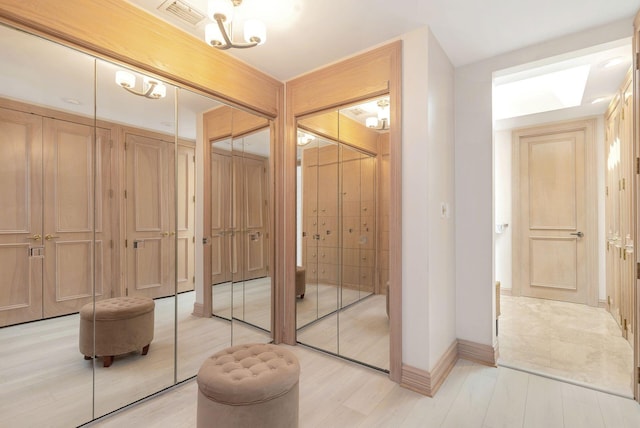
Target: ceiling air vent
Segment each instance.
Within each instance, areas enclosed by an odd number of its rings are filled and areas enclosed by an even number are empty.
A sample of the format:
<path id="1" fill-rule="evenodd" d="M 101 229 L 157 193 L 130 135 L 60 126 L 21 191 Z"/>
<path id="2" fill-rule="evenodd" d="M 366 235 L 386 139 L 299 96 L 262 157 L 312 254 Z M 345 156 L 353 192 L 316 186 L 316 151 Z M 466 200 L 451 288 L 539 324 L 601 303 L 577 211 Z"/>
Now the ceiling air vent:
<path id="1" fill-rule="evenodd" d="M 178 0 L 167 0 L 157 9 L 165 11 L 174 17 L 193 26 L 197 26 L 206 16 L 186 2 Z"/>

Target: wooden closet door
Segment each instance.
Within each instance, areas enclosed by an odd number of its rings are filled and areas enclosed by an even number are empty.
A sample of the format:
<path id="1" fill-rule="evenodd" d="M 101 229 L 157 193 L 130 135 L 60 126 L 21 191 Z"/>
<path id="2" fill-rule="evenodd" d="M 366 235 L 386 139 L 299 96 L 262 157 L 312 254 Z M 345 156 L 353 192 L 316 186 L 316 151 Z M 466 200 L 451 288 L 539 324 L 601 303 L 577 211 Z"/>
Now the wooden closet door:
<path id="1" fill-rule="evenodd" d="M 109 131 L 85 125 L 53 119 L 44 118 L 44 247 L 45 252 L 44 289 L 44 318 L 76 312 L 84 305 L 92 301 L 94 294 L 98 298 L 111 297 L 111 267 L 109 199 L 110 155 L 110 138 Z M 96 154 L 94 175 L 94 149 Z M 95 291 L 94 286 L 94 267 L 95 271 Z M 94 146 L 94 132 L 96 137 Z"/>
<path id="2" fill-rule="evenodd" d="M 231 261 L 229 248 L 230 244 L 228 232 L 228 228 L 231 222 L 230 191 L 230 185 L 231 157 L 212 151 L 211 156 L 211 242 L 212 255 L 211 258 L 212 271 L 211 284 L 217 284 L 227 282 L 231 280 Z"/>
<path id="3" fill-rule="evenodd" d="M 43 242 L 42 237 L 42 121 L 41 117 L 5 109 L 0 109 L 0 200 L 2 204 L 0 211 L 0 287 L 0 327 L 6 325 L 38 319 L 42 317 L 42 271 L 44 251 L 41 247 Z M 34 250 L 34 256 L 29 255 Z"/>
<path id="4" fill-rule="evenodd" d="M 172 225 L 173 213 L 172 203 L 174 196 L 174 144 L 154 138 L 131 134 L 125 136 L 127 175 L 126 197 L 127 241 L 126 247 L 127 259 L 127 295 L 143 295 L 154 298 L 171 295 L 175 293 L 174 276 L 174 238 L 170 232 L 175 232 Z"/>
<path id="5" fill-rule="evenodd" d="M 267 238 L 268 224 L 266 207 L 268 203 L 266 194 L 267 188 L 266 178 L 267 174 L 267 160 L 244 158 L 243 181 L 244 202 L 243 206 L 244 224 L 244 267 L 244 280 L 250 280 L 267 276 L 268 255 Z"/>
<path id="6" fill-rule="evenodd" d="M 178 292 L 194 290 L 195 270 L 195 160 L 195 148 L 191 146 L 178 145 L 177 178 L 177 189 L 176 193 L 177 203 L 177 249 L 178 253 L 177 262 L 177 272 Z"/>

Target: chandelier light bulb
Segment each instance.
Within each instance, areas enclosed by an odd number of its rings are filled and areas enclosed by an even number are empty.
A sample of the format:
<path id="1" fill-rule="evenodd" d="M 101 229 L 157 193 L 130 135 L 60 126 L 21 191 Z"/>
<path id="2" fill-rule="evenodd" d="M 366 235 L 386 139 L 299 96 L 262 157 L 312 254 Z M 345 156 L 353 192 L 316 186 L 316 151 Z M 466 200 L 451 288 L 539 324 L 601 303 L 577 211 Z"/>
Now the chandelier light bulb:
<path id="1" fill-rule="evenodd" d="M 244 38 L 247 43 L 252 43 L 257 42 L 258 46 L 264 44 L 266 40 L 266 28 L 263 22 L 255 19 L 251 19 L 244 22 Z"/>
<path id="2" fill-rule="evenodd" d="M 224 44 L 224 38 L 220 30 L 219 26 L 217 22 L 206 24 L 205 29 L 205 39 L 206 43 L 212 46 L 220 46 Z"/>
<path id="3" fill-rule="evenodd" d="M 127 88 L 131 88 L 135 87 L 136 79 L 133 74 L 123 70 L 117 70 L 115 76 L 115 80 L 117 84 L 123 87 Z"/>

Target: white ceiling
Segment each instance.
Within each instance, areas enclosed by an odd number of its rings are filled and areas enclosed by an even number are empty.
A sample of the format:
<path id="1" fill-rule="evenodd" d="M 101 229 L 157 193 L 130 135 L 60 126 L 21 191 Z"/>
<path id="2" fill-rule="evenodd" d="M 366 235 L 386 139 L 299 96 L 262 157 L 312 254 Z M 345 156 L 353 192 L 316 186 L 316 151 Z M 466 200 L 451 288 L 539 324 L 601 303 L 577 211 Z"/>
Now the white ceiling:
<path id="1" fill-rule="evenodd" d="M 622 19 L 630 20 L 640 7 L 640 0 L 386 0 L 244 0 L 237 13 L 246 15 L 254 15 L 267 24 L 267 42 L 262 46 L 246 50 L 231 50 L 229 53 L 284 82 L 294 77 L 399 36 L 413 29 L 428 25 L 447 53 L 454 66 L 467 64 L 530 45 Z M 194 26 L 182 25 L 165 12 L 157 10 L 166 0 L 128 0 L 132 3 L 203 39 L 204 23 Z M 206 14 L 208 0 L 184 0 Z"/>

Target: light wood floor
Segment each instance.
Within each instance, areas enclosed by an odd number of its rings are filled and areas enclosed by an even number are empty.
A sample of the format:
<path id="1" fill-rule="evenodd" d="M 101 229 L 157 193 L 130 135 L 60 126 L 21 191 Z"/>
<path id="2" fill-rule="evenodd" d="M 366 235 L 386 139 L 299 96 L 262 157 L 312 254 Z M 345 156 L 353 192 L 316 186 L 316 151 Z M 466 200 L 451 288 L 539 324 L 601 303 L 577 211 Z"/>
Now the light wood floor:
<path id="1" fill-rule="evenodd" d="M 573 428 L 638 428 L 640 424 L 640 406 L 632 400 L 505 368 L 490 368 L 462 360 L 458 362 L 435 397 L 429 398 L 405 389 L 390 381 L 386 375 L 300 346 L 286 347 L 296 354 L 301 364 L 299 421 L 301 428 L 314 427 L 378 427 L 411 428 L 445 427 L 462 428 L 468 427 L 491 428 L 501 427 L 548 428 L 560 427 Z M 191 428 L 196 426 L 196 408 L 197 384 L 192 380 L 172 390 L 94 423 L 90 426 L 119 428 L 136 426 L 153 427 Z"/>
<path id="2" fill-rule="evenodd" d="M 301 343 L 318 348 L 386 370 L 389 370 L 389 320 L 386 314 L 386 295 L 372 295 L 338 312 L 332 314 L 297 331 L 297 340 Z"/>
<path id="3" fill-rule="evenodd" d="M 202 318 L 191 315 L 194 301 L 194 292 L 178 295 L 177 305 L 174 298 L 156 299 L 154 336 L 148 355 L 142 357 L 138 352 L 116 357 L 111 368 L 102 368 L 102 360 L 85 361 L 78 348 L 79 314 L 8 327 L 0 328 L 0 427 L 72 427 L 86 422 L 173 385 L 176 379 L 180 381 L 195 375 L 203 361 L 212 354 L 233 344 L 255 342 L 269 342 L 271 338 L 269 334 L 240 322 L 231 322 L 215 318 Z M 178 327 L 176 340 L 174 314 L 177 307 L 177 323 Z"/>
<path id="4" fill-rule="evenodd" d="M 633 366 L 633 355 L 631 346 L 621 335 L 620 329 L 610 314 L 604 309 L 571 303 L 525 297 L 503 296 L 501 298 L 501 314 L 499 318 L 499 363 L 550 375 L 624 395 L 632 396 Z"/>

